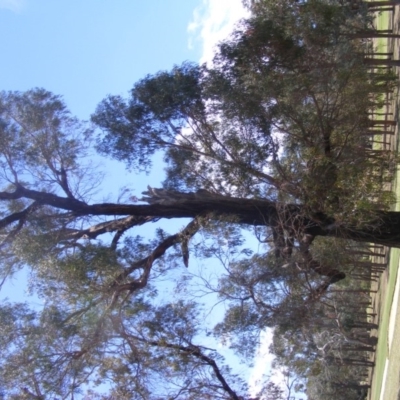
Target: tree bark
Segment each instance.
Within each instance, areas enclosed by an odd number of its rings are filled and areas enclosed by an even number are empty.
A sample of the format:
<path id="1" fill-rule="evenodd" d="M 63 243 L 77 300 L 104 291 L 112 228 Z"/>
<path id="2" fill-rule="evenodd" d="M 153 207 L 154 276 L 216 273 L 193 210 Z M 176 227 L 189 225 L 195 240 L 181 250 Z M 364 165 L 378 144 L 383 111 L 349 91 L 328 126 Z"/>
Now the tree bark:
<path id="1" fill-rule="evenodd" d="M 400 1 L 398 0 L 394 0 L 390 1 L 372 1 L 362 2 L 369 8 L 379 7 L 396 6 L 400 4 Z"/>
<path id="2" fill-rule="evenodd" d="M 394 66 L 400 66 L 400 60 L 379 59 L 368 58 L 364 58 L 364 63 L 368 65 L 375 65 Z M 400 35 L 397 36 L 400 38 Z"/>
<path id="3" fill-rule="evenodd" d="M 174 204 L 131 205 L 109 204 L 96 204 L 84 207 L 83 213 L 95 215 L 124 215 L 147 216 L 166 218 L 194 218 L 198 216 L 207 216 L 214 219 L 226 217 L 236 223 L 257 226 L 282 227 L 314 236 L 326 236 L 353 240 L 359 242 L 374 243 L 392 247 L 400 247 L 400 212 L 386 211 L 375 212 L 362 228 L 338 223 L 330 216 L 317 212 L 313 215 L 309 215 L 301 205 L 290 204 L 285 206 L 266 200 L 233 198 L 221 196 L 215 199 L 179 201 Z"/>
<path id="4" fill-rule="evenodd" d="M 151 203 L 146 205 L 105 203 L 89 205 L 79 200 L 61 197 L 51 194 L 18 187 L 14 192 L 0 192 L 0 200 L 12 200 L 21 198 L 30 199 L 36 202 L 37 206 L 46 205 L 59 209 L 72 211 L 78 216 L 92 215 L 125 216 L 168 218 L 188 218 L 205 217 L 213 219 L 227 218 L 233 223 L 257 226 L 268 226 L 272 228 L 288 229 L 294 232 L 308 235 L 334 237 L 394 247 L 400 247 L 400 212 L 388 211 L 382 211 L 376 212 L 367 220 L 362 228 L 336 222 L 334 218 L 320 212 L 311 213 L 302 205 L 277 203 L 269 200 L 238 198 L 213 194 L 196 193 L 164 192 L 173 195 L 167 199 L 150 197 L 143 200 Z M 15 221 L 13 217 L 8 216 L 0 221 L 0 226 L 7 225 L 8 220 Z M 138 218 L 143 224 L 143 218 Z"/>
<path id="5" fill-rule="evenodd" d="M 400 38 L 400 34 L 386 33 L 381 33 L 378 31 L 367 31 L 363 32 L 358 32 L 353 34 L 349 34 L 348 36 L 349 38 L 360 39 L 364 39 L 383 38 Z"/>

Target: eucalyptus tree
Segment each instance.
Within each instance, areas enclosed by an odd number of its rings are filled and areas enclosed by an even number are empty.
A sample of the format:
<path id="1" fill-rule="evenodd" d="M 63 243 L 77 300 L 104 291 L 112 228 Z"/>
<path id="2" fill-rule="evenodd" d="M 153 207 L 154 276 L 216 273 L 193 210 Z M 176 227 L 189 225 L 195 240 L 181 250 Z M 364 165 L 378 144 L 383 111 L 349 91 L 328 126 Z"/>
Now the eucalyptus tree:
<path id="1" fill-rule="evenodd" d="M 319 257 L 312 245 L 317 236 L 400 246 L 400 214 L 389 210 L 391 197 L 382 191 L 382 180 L 390 177 L 389 165 L 397 161 L 392 153 L 371 151 L 368 140 L 375 130 L 367 115 L 382 103 L 382 93 L 393 85 L 393 75 L 375 78 L 366 67 L 363 54 L 369 45 L 352 34 L 369 28 L 369 19 L 335 2 L 318 0 L 300 3 L 289 1 L 265 2 L 221 45 L 212 68 L 185 63 L 136 82 L 127 100 L 113 95 L 101 102 L 91 120 L 103 132 L 96 138 L 99 152 L 125 162 L 132 171 L 149 172 L 155 153 L 163 153 L 167 175 L 162 188 L 148 188 L 141 199 L 131 197 L 117 203 L 97 202 L 95 190 L 101 185 L 101 174 L 91 167 L 93 129 L 71 117 L 60 97 L 41 89 L 0 94 L 1 255 L 3 280 L 23 267 L 31 269 L 31 288 L 44 301 L 41 308 L 33 311 L 21 304 L 4 304 L 1 309 L 1 336 L 0 387 L 9 398 L 71 398 L 80 391 L 87 391 L 95 398 L 147 399 L 184 398 L 237 399 L 250 397 L 246 383 L 231 371 L 214 349 L 204 344 L 208 333 L 201 319 L 201 306 L 194 304 L 185 268 L 179 285 L 181 292 L 172 299 L 159 296 L 160 283 L 184 266 L 191 268 L 193 256 L 203 257 L 216 256 L 225 264 L 216 286 L 209 285 L 228 305 L 225 318 L 216 325 L 213 334 L 229 343 L 247 359 L 253 355 L 260 330 L 277 325 L 286 326 L 296 315 L 299 324 L 306 320 L 314 303 L 325 296 L 331 285 L 345 278 L 344 269 Z M 163 219 L 184 219 L 186 226 L 172 234 L 158 228 L 150 241 L 143 240 L 135 231 Z M 258 254 L 245 249 L 242 232 L 252 233 L 262 244 Z M 109 395 L 103 395 L 95 386 L 109 382 Z M 195 241 L 202 234 L 207 242 Z"/>
<path id="2" fill-rule="evenodd" d="M 101 203 L 97 206 L 109 208 L 105 213 L 80 212 L 78 208 L 88 206 L 102 174 L 92 168 L 91 152 L 92 130 L 72 117 L 60 98 L 40 88 L 23 93 L 15 92 L 1 93 L 1 225 L 2 232 L 1 251 L 2 284 L 22 268 L 30 268 L 29 288 L 44 302 L 33 310 L 25 304 L 4 302 L 0 308 L 1 332 L 0 388 L 7 399 L 71 398 L 85 392 L 102 399 L 102 390 L 95 387 L 110 381 L 109 393 L 104 398 L 148 399 L 181 398 L 239 399 L 239 393 L 247 394 L 246 383 L 232 373 L 215 349 L 201 345 L 200 338 L 205 335 L 205 328 L 200 319 L 201 311 L 192 301 L 157 297 L 157 279 L 165 280 L 169 272 L 188 263 L 188 242 L 198 230 L 217 232 L 223 225 L 212 227 L 208 219 L 199 215 L 178 233 L 169 234 L 158 228 L 155 238 L 148 243 L 136 235 L 122 237 L 129 229 L 158 220 L 157 216 L 109 211 L 116 206 L 141 208 L 141 205 Z M 232 238 L 233 232 L 228 225 L 225 235 Z"/>

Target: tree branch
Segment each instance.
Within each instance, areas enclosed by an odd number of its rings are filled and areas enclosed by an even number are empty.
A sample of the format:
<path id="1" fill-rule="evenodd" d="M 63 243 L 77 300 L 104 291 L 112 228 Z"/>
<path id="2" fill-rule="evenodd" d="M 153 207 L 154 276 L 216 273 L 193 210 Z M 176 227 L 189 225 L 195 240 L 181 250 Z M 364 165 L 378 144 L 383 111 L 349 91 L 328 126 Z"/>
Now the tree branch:
<path id="1" fill-rule="evenodd" d="M 223 375 L 215 360 L 205 354 L 201 351 L 199 346 L 196 346 L 191 343 L 187 346 L 170 343 L 163 341 L 154 341 L 143 338 L 127 333 L 120 318 L 111 317 L 114 327 L 124 340 L 125 339 L 132 350 L 135 348 L 130 341 L 133 339 L 154 347 L 166 348 L 176 350 L 192 356 L 202 361 L 212 368 L 216 377 L 220 383 L 224 391 L 228 393 L 231 399 L 236 400 L 240 400 L 240 397 L 236 393 L 229 385 Z"/>
<path id="2" fill-rule="evenodd" d="M 155 217 L 139 216 L 130 215 L 130 216 L 122 218 L 107 221 L 97 224 L 85 229 L 66 229 L 58 231 L 54 231 L 54 234 L 59 234 L 62 239 L 69 240 L 77 240 L 83 238 L 91 239 L 95 239 L 99 236 L 105 233 L 116 232 L 124 232 L 132 227 L 137 226 L 144 224 L 148 222 L 153 222 L 157 219 Z"/>
<path id="3" fill-rule="evenodd" d="M 10 215 L 1 220 L 0 221 L 0 229 L 2 229 L 14 222 L 18 221 L 17 226 L 11 230 L 4 240 L 0 243 L 0 248 L 14 239 L 15 237 L 24 225 L 29 214 L 35 211 L 40 205 L 38 202 L 35 202 L 30 205 L 24 210 Z"/>
<path id="4" fill-rule="evenodd" d="M 115 283 L 111 286 L 113 287 L 117 286 L 117 291 L 120 292 L 124 290 L 128 290 L 133 291 L 145 287 L 147 283 L 151 268 L 154 262 L 155 261 L 163 256 L 168 249 L 174 245 L 181 242 L 184 236 L 188 241 L 200 228 L 199 220 L 193 220 L 185 227 L 183 231 L 174 235 L 168 237 L 159 244 L 149 256 L 131 264 L 131 266 L 125 269 L 115 280 Z M 126 278 L 133 272 L 139 269 L 143 269 L 144 271 L 140 279 L 124 284 L 117 284 Z"/>

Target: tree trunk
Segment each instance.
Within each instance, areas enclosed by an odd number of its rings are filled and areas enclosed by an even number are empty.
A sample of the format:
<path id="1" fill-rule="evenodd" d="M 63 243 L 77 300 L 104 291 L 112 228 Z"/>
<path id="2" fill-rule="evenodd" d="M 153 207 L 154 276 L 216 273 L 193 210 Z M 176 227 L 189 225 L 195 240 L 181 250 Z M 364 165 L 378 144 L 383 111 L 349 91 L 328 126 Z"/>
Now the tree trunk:
<path id="1" fill-rule="evenodd" d="M 376 31 L 367 31 L 363 32 L 360 32 L 352 34 L 349 34 L 348 37 L 356 39 L 364 39 L 385 38 L 400 38 L 399 34 L 388 33 Z"/>
<path id="2" fill-rule="evenodd" d="M 183 193 L 161 189 L 152 189 L 156 194 L 141 200 L 150 204 L 144 205 L 105 203 L 89 205 L 79 200 L 61 197 L 48 193 L 31 190 L 20 186 L 13 192 L 0 192 L 0 200 L 12 200 L 24 198 L 34 200 L 37 205 L 48 205 L 58 209 L 68 210 L 82 216 L 86 215 L 133 216 L 141 218 L 146 217 L 169 218 L 193 218 L 201 216 L 213 219 L 225 218 L 233 223 L 284 229 L 304 235 L 333 237 L 353 240 L 359 242 L 374 243 L 394 247 L 400 247 L 400 212 L 388 211 L 377 211 L 366 221 L 363 228 L 336 222 L 334 218 L 320 212 L 310 213 L 301 205 L 276 203 L 268 200 L 239 198 L 224 196 L 203 191 L 199 191 L 195 193 Z M 14 218 L 16 213 L 3 219 L 4 223 Z"/>
<path id="3" fill-rule="evenodd" d="M 157 204 L 153 205 L 137 205 L 103 204 L 86 205 L 78 210 L 73 207 L 79 214 L 88 215 L 124 215 L 147 216 L 166 218 L 193 218 L 197 216 L 206 216 L 215 219 L 227 217 L 235 223 L 257 226 L 284 226 L 314 236 L 326 236 L 353 240 L 359 242 L 370 242 L 390 247 L 400 247 L 400 212 L 386 211 L 376 212 L 373 218 L 362 228 L 336 223 L 334 219 L 321 213 L 317 213 L 313 216 L 304 215 L 303 207 L 295 205 L 288 205 L 282 209 L 274 203 L 266 200 L 239 199 L 226 197 L 217 200 L 180 202 L 168 205 Z"/>
<path id="4" fill-rule="evenodd" d="M 382 12 L 387 11 L 391 12 L 394 11 L 393 7 L 383 7 L 381 8 L 377 7 L 375 8 L 371 8 L 368 10 L 373 12 L 375 11 Z"/>
<path id="5" fill-rule="evenodd" d="M 369 1 L 362 3 L 364 4 L 369 8 L 379 7 L 396 6 L 400 4 L 400 1 L 398 0 L 394 0 L 390 1 Z"/>
<path id="6" fill-rule="evenodd" d="M 371 220 L 362 228 L 336 223 L 334 219 L 324 214 L 318 212 L 311 216 L 305 215 L 303 206 L 291 205 L 281 206 L 267 200 L 246 199 L 225 197 L 221 197 L 217 199 L 185 201 L 172 204 L 131 205 L 111 204 L 103 204 L 85 205 L 82 209 L 82 214 L 103 215 L 124 215 L 151 216 L 165 218 L 193 218 L 197 216 L 206 216 L 216 219 L 225 216 L 237 223 L 258 226 L 263 225 L 272 227 L 282 226 L 315 236 L 326 236 L 353 240 L 359 242 L 371 242 L 390 247 L 400 247 L 400 212 L 386 211 L 376 212 Z"/>
<path id="7" fill-rule="evenodd" d="M 357 345 L 359 346 L 344 345 L 346 346 L 342 346 L 342 350 L 345 351 L 364 352 L 373 352 L 375 351 L 374 347 L 370 346 L 365 346 Z"/>
<path id="8" fill-rule="evenodd" d="M 375 65 L 394 66 L 400 66 L 400 60 L 381 59 L 365 58 L 364 59 L 364 63 L 368 65 Z M 398 38 L 400 38 L 400 35 L 397 35 Z M 384 36 L 376 36 L 379 37 L 386 37 Z"/>

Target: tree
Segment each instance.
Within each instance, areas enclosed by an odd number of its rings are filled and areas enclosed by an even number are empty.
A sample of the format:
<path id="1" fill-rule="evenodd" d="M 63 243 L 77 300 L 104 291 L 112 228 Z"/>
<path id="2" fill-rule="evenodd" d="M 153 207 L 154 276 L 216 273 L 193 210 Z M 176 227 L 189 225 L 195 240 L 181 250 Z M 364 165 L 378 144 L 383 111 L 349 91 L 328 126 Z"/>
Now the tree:
<path id="1" fill-rule="evenodd" d="M 224 320 L 215 327 L 216 338 L 228 338 L 237 351 L 251 358 L 260 330 L 279 324 L 287 327 L 295 315 L 299 324 L 306 320 L 313 305 L 328 294 L 330 286 L 347 277 L 339 266 L 325 262 L 312 247 L 317 237 L 400 246 L 400 214 L 390 210 L 392 196 L 383 190 L 383 183 L 391 177 L 390 167 L 397 162 L 394 154 L 369 147 L 369 139 L 378 129 L 368 115 L 382 105 L 384 93 L 392 88 L 396 79 L 392 73 L 374 74 L 363 61 L 371 46 L 355 34 L 370 29 L 369 13 L 362 8 L 356 10 L 329 0 L 313 0 L 302 4 L 288 0 L 278 2 L 260 1 L 252 14 L 220 48 L 212 68 L 188 63 L 143 79 L 135 85 L 128 100 L 113 95 L 101 102 L 91 120 L 104 132 L 97 140 L 97 150 L 125 162 L 133 171 L 149 171 L 154 153 L 164 153 L 167 176 L 162 188 L 148 188 L 142 199 L 131 198 L 115 203 L 93 203 L 95 183 L 101 185 L 100 175 L 88 167 L 94 131 L 70 116 L 61 98 L 39 88 L 26 92 L 0 93 L 1 256 L 3 281 L 24 266 L 31 268 L 33 290 L 45 300 L 42 310 L 31 310 L 21 304 L 5 304 L 0 308 L 2 360 L 0 364 L 1 388 L 11 398 L 66 398 L 87 388 L 94 398 L 149 399 L 180 398 L 249 399 L 247 384 L 230 370 L 214 349 L 200 344 L 207 336 L 198 305 L 183 295 L 173 300 L 158 297 L 159 280 L 165 280 L 182 265 L 191 268 L 191 256 L 220 258 L 225 269 L 215 290 L 229 305 Z M 190 219 L 181 231 L 170 234 L 159 228 L 148 243 L 131 230 L 164 219 Z M 243 230 L 251 231 L 266 246 L 257 255 L 244 248 Z M 96 394 L 95 386 L 110 381 L 109 395 Z M 188 290 L 186 274 L 178 284 Z M 207 239 L 194 242 L 201 233 Z M 269 388 L 282 395 L 272 383 Z"/>

